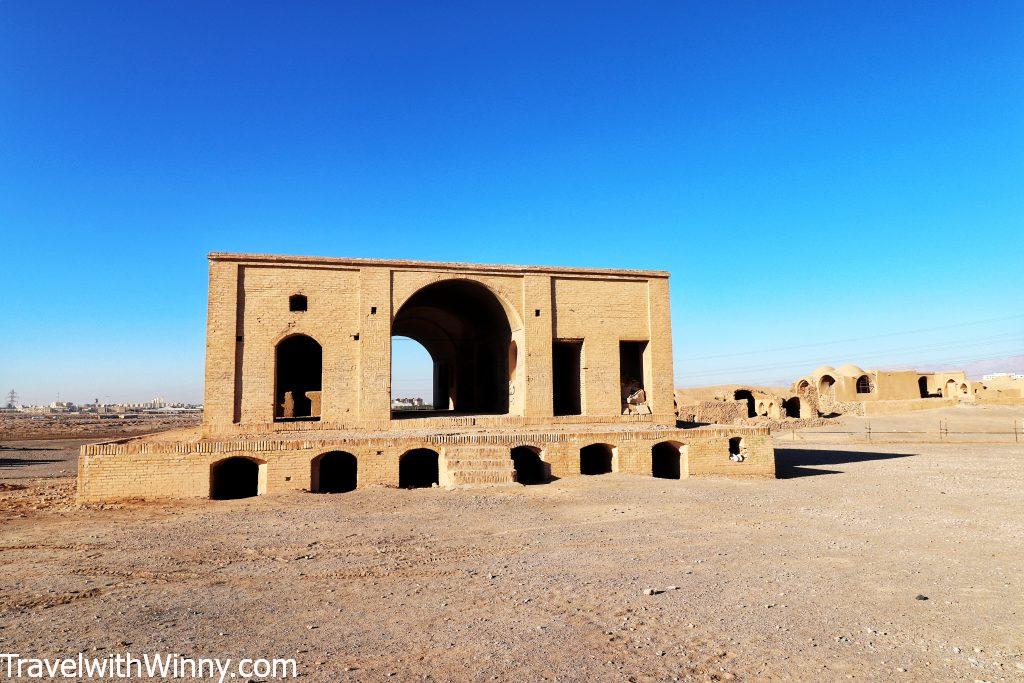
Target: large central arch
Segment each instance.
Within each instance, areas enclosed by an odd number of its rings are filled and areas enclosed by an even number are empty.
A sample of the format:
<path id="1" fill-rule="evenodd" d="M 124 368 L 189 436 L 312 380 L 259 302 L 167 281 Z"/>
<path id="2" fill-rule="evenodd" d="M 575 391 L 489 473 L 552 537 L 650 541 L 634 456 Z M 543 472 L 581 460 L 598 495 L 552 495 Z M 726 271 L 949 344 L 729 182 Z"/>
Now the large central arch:
<path id="1" fill-rule="evenodd" d="M 505 414 L 509 412 L 509 392 L 514 383 L 510 373 L 515 371 L 519 361 L 511 356 L 518 351 L 512 340 L 512 328 L 504 307 L 494 293 L 481 283 L 463 279 L 453 279 L 433 283 L 418 290 L 400 308 L 393 319 L 391 335 L 409 337 L 421 344 L 430 355 L 433 362 L 433 406 L 435 410 L 449 410 L 464 413 Z"/>

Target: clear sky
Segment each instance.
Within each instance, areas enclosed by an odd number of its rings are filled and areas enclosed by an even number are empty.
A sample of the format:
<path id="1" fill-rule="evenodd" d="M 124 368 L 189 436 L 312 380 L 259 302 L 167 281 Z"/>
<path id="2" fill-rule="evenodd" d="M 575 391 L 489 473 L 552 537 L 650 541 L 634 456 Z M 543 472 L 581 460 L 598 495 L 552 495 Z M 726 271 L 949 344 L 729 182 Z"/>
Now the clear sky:
<path id="1" fill-rule="evenodd" d="M 26 402 L 69 400 L 198 400 L 202 395 L 207 251 L 231 251 L 670 269 L 677 384 L 789 380 L 821 362 L 890 366 L 1001 357 L 1024 352 L 1024 8 L 1021 2 L 825 2 L 259 3 L 7 0 L 0 4 L 0 389 L 15 388 Z"/>

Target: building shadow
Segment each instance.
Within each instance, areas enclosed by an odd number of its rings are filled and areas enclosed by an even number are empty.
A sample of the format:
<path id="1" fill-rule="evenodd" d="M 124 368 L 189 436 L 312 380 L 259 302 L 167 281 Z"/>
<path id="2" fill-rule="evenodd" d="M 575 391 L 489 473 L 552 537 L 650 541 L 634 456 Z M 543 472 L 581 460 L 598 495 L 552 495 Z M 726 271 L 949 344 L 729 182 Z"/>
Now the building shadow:
<path id="1" fill-rule="evenodd" d="M 56 459 L 34 459 L 12 458 L 6 458 L 0 457 L 0 469 L 21 467 L 39 464 L 52 464 L 66 461 Z"/>
<path id="2" fill-rule="evenodd" d="M 776 476 L 781 479 L 824 474 L 841 474 L 842 470 L 819 469 L 814 466 L 831 466 L 851 463 L 909 457 L 916 454 L 904 453 L 891 453 L 818 449 L 793 449 L 775 448 Z"/>

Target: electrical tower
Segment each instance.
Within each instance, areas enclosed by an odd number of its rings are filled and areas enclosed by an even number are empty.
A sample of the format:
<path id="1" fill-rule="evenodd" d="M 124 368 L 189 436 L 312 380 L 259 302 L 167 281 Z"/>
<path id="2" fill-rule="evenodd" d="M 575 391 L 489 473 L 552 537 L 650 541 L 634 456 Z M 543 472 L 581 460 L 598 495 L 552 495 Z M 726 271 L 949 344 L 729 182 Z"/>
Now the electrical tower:
<path id="1" fill-rule="evenodd" d="M 8 401 L 7 408 L 17 408 L 18 395 L 13 388 L 7 395 Z"/>

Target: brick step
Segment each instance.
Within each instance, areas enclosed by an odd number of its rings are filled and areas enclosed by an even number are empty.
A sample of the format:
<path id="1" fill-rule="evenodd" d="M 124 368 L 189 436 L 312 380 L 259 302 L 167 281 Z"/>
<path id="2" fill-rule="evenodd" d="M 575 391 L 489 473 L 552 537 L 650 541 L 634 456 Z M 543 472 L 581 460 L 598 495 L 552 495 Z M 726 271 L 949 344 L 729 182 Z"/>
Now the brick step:
<path id="1" fill-rule="evenodd" d="M 456 485 L 485 484 L 516 484 L 514 474 L 510 469 L 505 471 L 491 470 L 462 469 L 450 472 L 452 483 Z"/>
<path id="2" fill-rule="evenodd" d="M 447 448 L 448 457 L 465 458 L 484 458 L 495 459 L 510 458 L 510 449 L 503 446 L 459 446 Z"/>
<path id="3" fill-rule="evenodd" d="M 459 459 L 447 459 L 448 468 L 452 470 L 461 469 L 513 469 L 513 464 L 510 458 L 500 459 Z"/>

